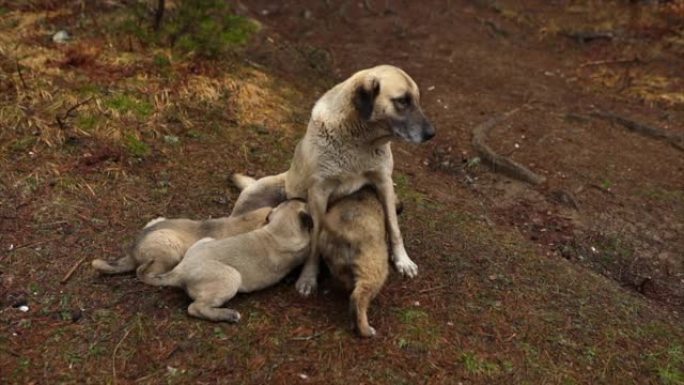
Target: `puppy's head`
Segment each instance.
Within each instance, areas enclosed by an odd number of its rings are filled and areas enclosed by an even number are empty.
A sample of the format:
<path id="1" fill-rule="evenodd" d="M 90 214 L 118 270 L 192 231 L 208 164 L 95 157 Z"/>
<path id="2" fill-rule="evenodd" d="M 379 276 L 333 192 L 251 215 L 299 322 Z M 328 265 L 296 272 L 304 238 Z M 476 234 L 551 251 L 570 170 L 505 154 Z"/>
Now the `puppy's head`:
<path id="1" fill-rule="evenodd" d="M 272 210 L 267 217 L 267 224 L 280 230 L 287 231 L 294 231 L 308 234 L 313 227 L 313 221 L 307 210 L 306 203 L 304 200 L 296 199 L 291 199 L 281 203 Z"/>
<path id="2" fill-rule="evenodd" d="M 396 67 L 387 65 L 383 65 L 361 71 L 355 75 L 353 102 L 360 119 L 366 122 L 373 123 L 378 122 L 385 123 L 390 135 L 414 143 L 420 143 L 431 139 L 435 134 L 435 129 L 423 114 L 420 105 L 420 92 L 415 82 L 402 70 Z"/>

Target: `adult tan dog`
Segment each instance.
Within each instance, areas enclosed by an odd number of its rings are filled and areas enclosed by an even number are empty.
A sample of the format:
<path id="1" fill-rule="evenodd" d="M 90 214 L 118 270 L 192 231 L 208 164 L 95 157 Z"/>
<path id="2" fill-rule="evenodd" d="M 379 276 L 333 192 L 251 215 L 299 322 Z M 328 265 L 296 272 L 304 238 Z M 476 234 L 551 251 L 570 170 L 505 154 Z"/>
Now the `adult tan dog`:
<path id="1" fill-rule="evenodd" d="M 296 284 L 297 290 L 303 295 L 309 295 L 316 287 L 316 281 L 319 268 L 318 240 L 321 232 L 321 221 L 329 202 L 348 195 L 369 184 L 374 187 L 383 206 L 392 249 L 391 258 L 400 274 L 412 277 L 417 274 L 417 267 L 406 252 L 397 219 L 392 178 L 393 160 L 389 142 L 396 137 L 412 143 L 421 143 L 434 137 L 435 130 L 425 117 L 419 105 L 420 95 L 417 85 L 403 70 L 393 66 L 383 65 L 358 72 L 325 93 L 315 104 L 305 136 L 297 145 L 289 170 L 282 174 L 262 178 L 242 192 L 231 215 L 240 215 L 259 207 L 270 206 L 286 198 L 301 198 L 307 200 L 314 223 L 311 252 Z M 233 180 L 239 183 L 240 175 L 236 175 Z"/>
<path id="2" fill-rule="evenodd" d="M 306 211 L 306 204 L 300 200 L 288 200 L 277 206 L 268 216 L 268 222 L 265 226 L 247 233 L 219 240 L 204 238 L 193 245 L 186 253 L 178 265 L 169 272 L 161 275 L 149 274 L 145 271 L 151 262 L 142 265 L 137 271 L 139 279 L 148 284 L 158 286 L 172 286 L 184 288 L 194 302 L 189 305 L 188 313 L 195 317 L 216 321 L 238 322 L 241 314 L 232 309 L 222 308 L 223 304 L 232 298 L 239 292 L 252 292 L 275 284 L 306 259 L 310 244 L 310 231 L 313 225 L 311 218 Z"/>
<path id="3" fill-rule="evenodd" d="M 272 207 L 265 207 L 237 216 L 198 221 L 186 219 L 166 219 L 162 217 L 150 221 L 145 227 L 127 252 L 125 256 L 111 263 L 101 259 L 92 260 L 92 265 L 95 269 L 104 274 L 115 274 L 129 272 L 146 263 L 151 262 L 146 271 L 151 274 L 160 274 L 168 271 L 178 264 L 190 246 L 201 239 L 207 237 L 218 239 L 229 237 L 251 231 L 265 225 L 267 217 L 272 210 Z"/>

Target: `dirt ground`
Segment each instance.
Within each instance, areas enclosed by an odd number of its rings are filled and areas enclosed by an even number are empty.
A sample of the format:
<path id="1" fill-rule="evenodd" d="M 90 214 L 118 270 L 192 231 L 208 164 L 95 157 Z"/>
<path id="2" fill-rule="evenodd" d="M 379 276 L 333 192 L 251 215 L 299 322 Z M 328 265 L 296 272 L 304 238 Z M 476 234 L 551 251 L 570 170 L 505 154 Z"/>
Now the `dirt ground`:
<path id="1" fill-rule="evenodd" d="M 268 2 L 258 0 L 236 4 L 235 11 L 262 23 L 244 50 L 212 60 L 179 53 L 115 26 L 130 11 L 116 0 L 96 9 L 91 3 L 0 2 L 0 378 L 2 383 L 174 383 L 543 384 L 684 384 L 684 2 L 560 1 L 401 1 L 397 0 Z M 324 275 L 321 290 L 312 298 L 300 298 L 293 289 L 296 273 L 274 287 L 230 302 L 244 317 L 238 325 L 208 323 L 186 317 L 187 297 L 180 291 L 144 286 L 131 275 L 100 277 L 89 266 L 94 257 L 117 258 L 139 228 L 154 216 L 203 218 L 225 215 L 238 195 L 226 179 L 234 169 L 259 176 L 283 171 L 319 94 L 357 69 L 381 63 L 395 64 L 406 70 L 421 86 L 423 108 L 438 130 L 437 137 L 423 145 L 394 144 L 396 188 L 406 207 L 400 222 L 409 253 L 420 267 L 419 277 L 409 281 L 393 273 L 369 314 L 380 336 L 371 340 L 359 340 L 348 328 L 346 297 Z M 545 178 L 543 184 L 531 185 L 494 171 L 471 146 L 472 130 L 482 123 L 515 109 L 489 132 L 488 145 Z M 659 129 L 666 137 L 646 137 L 617 122 L 596 116 L 606 112 Z M 50 40 L 57 30 L 66 29 L 73 37 L 62 45 Z"/>

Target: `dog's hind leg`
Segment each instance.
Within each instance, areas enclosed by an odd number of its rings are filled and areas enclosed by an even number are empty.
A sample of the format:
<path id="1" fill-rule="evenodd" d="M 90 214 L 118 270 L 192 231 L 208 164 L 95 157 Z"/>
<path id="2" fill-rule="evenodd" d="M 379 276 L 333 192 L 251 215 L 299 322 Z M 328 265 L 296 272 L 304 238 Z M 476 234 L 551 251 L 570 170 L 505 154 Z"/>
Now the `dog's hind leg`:
<path id="1" fill-rule="evenodd" d="M 92 266 L 97 270 L 102 273 L 107 274 L 116 274 L 128 272 L 135 270 L 136 266 L 136 262 L 134 258 L 130 255 L 126 255 L 115 262 L 108 262 L 102 259 L 96 259 L 91 262 Z"/>
<path id="2" fill-rule="evenodd" d="M 356 327 L 359 334 L 363 337 L 373 337 L 376 335 L 376 331 L 369 323 L 367 313 L 370 303 L 377 294 L 383 283 L 378 284 L 373 282 L 368 282 L 361 280 L 357 282 L 357 283 L 350 297 L 350 311 L 356 322 Z"/>
<path id="3" fill-rule="evenodd" d="M 218 322 L 222 321 L 235 323 L 239 321 L 241 317 L 239 312 L 235 310 L 220 307 L 236 295 L 241 285 L 242 281 L 240 273 L 232 267 L 216 262 L 208 261 L 202 268 L 202 276 L 198 276 L 192 277 L 192 283 L 188 284 L 187 289 L 188 293 L 195 301 L 188 306 L 188 313 L 192 316 Z"/>
<path id="4" fill-rule="evenodd" d="M 243 174 L 237 173 L 231 175 L 231 180 L 234 185 L 241 191 L 253 184 L 256 183 L 256 179 Z"/>
<path id="5" fill-rule="evenodd" d="M 263 207 L 274 207 L 287 199 L 285 188 L 285 173 L 264 177 L 250 184 L 246 185 L 240 194 L 234 206 L 231 216 L 238 216 Z M 241 186 L 236 183 L 239 188 Z"/>

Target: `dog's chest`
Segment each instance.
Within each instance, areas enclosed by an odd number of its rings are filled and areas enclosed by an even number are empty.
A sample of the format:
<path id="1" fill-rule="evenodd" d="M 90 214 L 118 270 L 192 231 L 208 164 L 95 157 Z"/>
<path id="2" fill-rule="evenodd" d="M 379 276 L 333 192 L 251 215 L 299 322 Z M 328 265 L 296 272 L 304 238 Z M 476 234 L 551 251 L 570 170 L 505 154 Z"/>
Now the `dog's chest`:
<path id="1" fill-rule="evenodd" d="M 389 155 L 389 148 L 382 147 L 376 148 L 370 148 L 361 150 L 353 147 L 340 146 L 335 148 L 327 148 L 325 153 L 319 158 L 319 170 L 325 174 L 342 176 L 348 178 L 354 178 L 367 172 L 377 170 L 392 161 Z"/>

